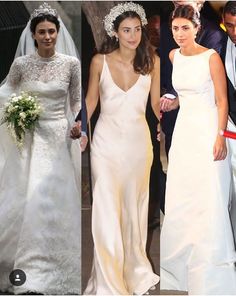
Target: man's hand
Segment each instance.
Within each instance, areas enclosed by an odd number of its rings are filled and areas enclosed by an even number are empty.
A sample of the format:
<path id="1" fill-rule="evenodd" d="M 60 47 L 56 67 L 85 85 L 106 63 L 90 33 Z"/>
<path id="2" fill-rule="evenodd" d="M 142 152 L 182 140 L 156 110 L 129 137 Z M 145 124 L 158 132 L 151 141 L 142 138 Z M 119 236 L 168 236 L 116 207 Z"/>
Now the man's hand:
<path id="1" fill-rule="evenodd" d="M 179 100 L 178 98 L 172 99 L 167 98 L 165 95 L 160 98 L 160 110 L 163 112 L 168 112 L 178 108 L 179 104 Z"/>
<path id="2" fill-rule="evenodd" d="M 79 121 L 75 123 L 72 127 L 70 132 L 70 136 L 72 139 L 76 139 L 80 138 L 81 134 L 81 121 Z"/>

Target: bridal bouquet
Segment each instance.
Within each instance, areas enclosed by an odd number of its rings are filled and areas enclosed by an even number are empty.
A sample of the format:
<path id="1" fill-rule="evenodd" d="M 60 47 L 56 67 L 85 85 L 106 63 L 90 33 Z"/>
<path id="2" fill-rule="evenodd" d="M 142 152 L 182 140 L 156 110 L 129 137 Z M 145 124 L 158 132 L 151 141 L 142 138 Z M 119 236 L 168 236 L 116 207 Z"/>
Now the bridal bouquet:
<path id="1" fill-rule="evenodd" d="M 8 128 L 16 143 L 19 149 L 23 146 L 26 132 L 32 130 L 39 118 L 41 112 L 41 108 L 37 101 L 37 97 L 30 94 L 26 92 L 21 92 L 19 96 L 12 94 L 9 101 L 5 104 L 1 124 L 6 123 Z"/>

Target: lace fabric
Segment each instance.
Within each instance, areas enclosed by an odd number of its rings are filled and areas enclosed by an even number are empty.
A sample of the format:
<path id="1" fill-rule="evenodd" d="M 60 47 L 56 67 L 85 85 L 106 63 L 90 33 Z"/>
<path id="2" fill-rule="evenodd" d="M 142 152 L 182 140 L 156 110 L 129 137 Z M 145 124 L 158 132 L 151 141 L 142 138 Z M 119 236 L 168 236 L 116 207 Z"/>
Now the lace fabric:
<path id="1" fill-rule="evenodd" d="M 8 77 L 7 82 L 11 87 L 16 88 L 20 83 L 24 83 L 32 81 L 39 81 L 45 83 L 52 81 L 57 81 L 62 87 L 65 83 L 69 84 L 69 91 L 71 95 L 72 100 L 76 101 L 80 103 L 80 95 L 81 90 L 80 85 L 80 64 L 77 58 L 57 53 L 53 57 L 49 58 L 44 58 L 40 57 L 37 53 L 27 56 L 18 57 L 13 63 L 10 70 Z M 80 109 L 80 104 L 76 108 L 77 113 Z"/>
<path id="2" fill-rule="evenodd" d="M 0 147 L 0 201 L 1 205 L 0 214 L 0 288 L 4 291 L 13 291 L 13 287 L 9 285 L 8 275 L 13 269 L 20 268 L 26 273 L 27 281 L 24 285 L 14 288 L 14 293 L 24 293 L 28 291 L 34 291 L 45 294 L 80 294 L 80 288 L 80 187 L 80 153 L 78 141 L 72 141 L 69 136 L 70 126 L 66 110 L 68 103 L 68 93 L 73 116 L 79 112 L 81 104 L 80 97 L 80 64 L 77 58 L 58 53 L 48 59 L 43 58 L 36 53 L 17 58 L 12 65 L 6 82 L 0 89 L 0 101 L 2 105 L 13 92 L 28 91 L 37 95 L 43 109 L 43 113 L 33 133 L 27 135 L 26 143 L 22 152 L 18 151 L 7 132 L 5 124 L 0 127 L 1 142 Z"/>

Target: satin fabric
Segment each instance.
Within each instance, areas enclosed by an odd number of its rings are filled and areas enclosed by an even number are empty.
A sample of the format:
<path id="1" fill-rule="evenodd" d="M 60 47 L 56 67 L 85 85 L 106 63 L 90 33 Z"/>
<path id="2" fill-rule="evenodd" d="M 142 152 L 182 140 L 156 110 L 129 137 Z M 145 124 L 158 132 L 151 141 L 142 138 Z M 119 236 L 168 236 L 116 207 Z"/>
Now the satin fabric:
<path id="1" fill-rule="evenodd" d="M 140 75 L 137 81 L 128 91 L 124 91 L 117 86 L 113 80 L 104 55 L 104 62 L 100 82 L 101 113 L 94 132 L 91 151 L 93 186 L 92 231 L 94 243 L 94 259 L 92 273 L 84 294 L 115 295 L 142 294 L 159 281 L 159 277 L 153 273 L 152 268 L 145 251 L 147 235 L 148 189 L 150 170 L 153 157 L 150 135 L 147 123 L 145 119 L 145 110 L 151 82 L 150 75 Z"/>
<path id="2" fill-rule="evenodd" d="M 169 157 L 166 192 L 166 212 L 161 233 L 161 289 L 179 290 L 188 291 L 190 295 L 198 294 L 207 295 L 215 295 L 236 294 L 236 273 L 234 264 L 236 257 L 228 208 L 229 206 L 231 173 L 230 168 L 229 157 L 222 161 L 213 161 L 213 148 L 218 131 L 218 114 L 215 102 L 214 86 L 211 77 L 209 63 L 210 56 L 216 51 L 208 50 L 200 54 L 192 56 L 182 56 L 178 48 L 174 54 L 173 71 L 173 84 L 178 94 L 180 102 L 180 108 L 175 127 Z"/>

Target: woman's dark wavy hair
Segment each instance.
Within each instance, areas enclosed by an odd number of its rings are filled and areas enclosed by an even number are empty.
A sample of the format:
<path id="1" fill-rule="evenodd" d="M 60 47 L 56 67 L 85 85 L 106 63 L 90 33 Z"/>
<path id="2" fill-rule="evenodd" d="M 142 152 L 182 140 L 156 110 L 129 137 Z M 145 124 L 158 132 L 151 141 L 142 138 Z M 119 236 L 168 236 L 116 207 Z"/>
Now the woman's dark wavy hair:
<path id="1" fill-rule="evenodd" d="M 136 54 L 133 63 L 134 70 L 137 74 L 138 73 L 145 75 L 148 74 L 153 70 L 154 66 L 154 52 L 149 41 L 147 32 L 145 28 L 146 27 L 141 26 L 142 30 L 142 34 L 140 43 L 137 48 L 136 50 Z M 99 49 L 99 53 L 103 54 L 107 54 L 112 52 L 116 49 L 119 48 L 119 42 L 117 42 L 115 37 L 108 37 L 102 45 L 100 51 Z M 138 18 L 141 24 L 141 20 L 139 16 L 136 12 L 130 11 L 126 11 L 117 17 L 113 24 L 114 24 L 114 28 L 115 32 L 118 32 L 118 29 L 121 22 L 127 18 Z"/>
<path id="2" fill-rule="evenodd" d="M 58 33 L 60 28 L 60 23 L 57 17 L 50 14 L 41 14 L 31 20 L 30 27 L 30 31 L 31 29 L 32 34 L 35 34 L 37 25 L 42 22 L 47 21 L 55 24 Z M 38 47 L 37 41 L 36 40 L 34 41 L 35 47 Z"/>
<path id="3" fill-rule="evenodd" d="M 201 22 L 200 21 L 200 13 L 196 10 L 190 5 L 180 5 L 174 10 L 171 16 L 171 23 L 176 18 L 184 18 L 190 21 L 194 26 L 195 27 L 200 26 Z"/>

